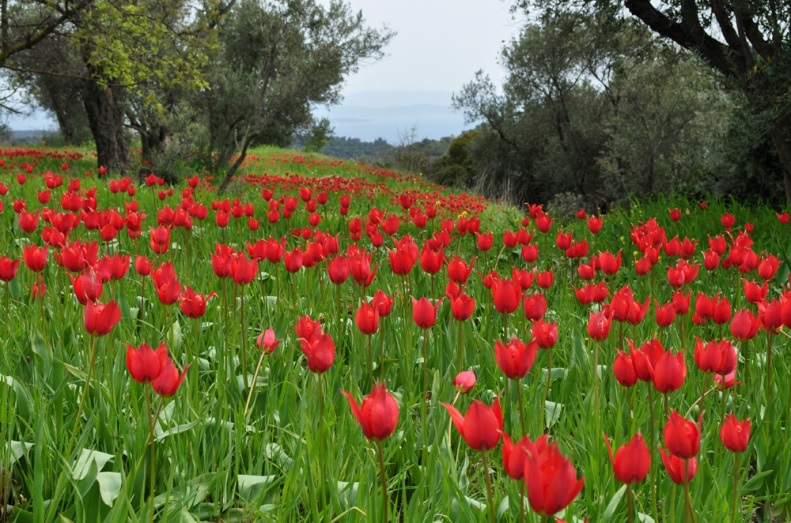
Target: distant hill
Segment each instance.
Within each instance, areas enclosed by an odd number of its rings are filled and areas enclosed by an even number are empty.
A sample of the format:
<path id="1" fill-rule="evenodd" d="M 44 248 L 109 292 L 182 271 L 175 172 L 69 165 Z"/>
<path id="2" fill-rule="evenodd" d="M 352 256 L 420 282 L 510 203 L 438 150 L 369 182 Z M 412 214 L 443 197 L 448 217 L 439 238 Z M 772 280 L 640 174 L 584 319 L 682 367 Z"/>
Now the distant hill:
<path id="1" fill-rule="evenodd" d="M 452 93 L 432 91 L 367 91 L 346 96 L 341 106 L 330 108 L 317 108 L 315 112 L 316 116 L 329 118 L 336 136 L 356 138 L 365 141 L 372 141 L 381 138 L 394 145 L 398 145 L 406 135 L 411 133 L 411 128 L 415 128 L 414 140 L 439 139 L 446 136 L 457 135 L 470 126 L 465 125 L 463 115 L 450 109 Z"/>

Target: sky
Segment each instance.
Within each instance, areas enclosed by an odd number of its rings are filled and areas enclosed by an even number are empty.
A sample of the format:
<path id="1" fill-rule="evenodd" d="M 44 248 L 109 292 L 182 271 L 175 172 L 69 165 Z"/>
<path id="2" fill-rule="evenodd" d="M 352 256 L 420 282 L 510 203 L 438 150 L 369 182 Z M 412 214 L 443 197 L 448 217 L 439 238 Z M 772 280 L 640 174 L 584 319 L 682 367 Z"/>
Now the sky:
<path id="1" fill-rule="evenodd" d="M 501 47 L 519 32 L 519 23 L 511 19 L 508 3 L 499 0 L 349 0 L 353 9 L 362 11 L 367 23 L 376 29 L 385 24 L 397 33 L 385 50 L 387 56 L 378 62 L 361 67 L 359 71 L 348 79 L 343 92 L 350 94 L 371 90 L 458 91 L 466 83 L 470 81 L 477 70 L 484 69 L 498 85 L 504 73 L 497 62 Z"/>
<path id="2" fill-rule="evenodd" d="M 358 72 L 348 78 L 343 89 L 344 96 L 373 91 L 407 91 L 452 93 L 460 91 L 463 85 L 471 80 L 477 70 L 482 69 L 499 85 L 505 73 L 498 63 L 501 47 L 519 33 L 520 23 L 512 19 L 507 0 L 346 0 L 355 11 L 362 10 L 368 26 L 380 28 L 384 25 L 397 32 L 385 50 L 386 55 L 381 61 L 362 64 Z M 39 112 L 32 115 L 10 117 L 8 123 L 14 130 L 56 129 L 55 122 Z"/>

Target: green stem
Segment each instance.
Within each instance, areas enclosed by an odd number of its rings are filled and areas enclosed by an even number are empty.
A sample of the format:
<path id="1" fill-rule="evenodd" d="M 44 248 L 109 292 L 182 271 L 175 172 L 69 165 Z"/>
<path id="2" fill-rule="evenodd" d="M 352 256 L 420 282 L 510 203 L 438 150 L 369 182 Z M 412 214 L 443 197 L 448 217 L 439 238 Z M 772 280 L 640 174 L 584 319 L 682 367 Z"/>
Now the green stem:
<path id="1" fill-rule="evenodd" d="M 95 365 L 96 355 L 96 350 L 98 337 L 92 335 L 92 346 L 89 366 L 87 371 L 85 383 L 78 407 L 72 432 L 69 443 L 67 447 L 68 451 L 67 456 L 71 456 L 74 450 L 73 446 L 75 443 L 77 432 L 80 425 L 80 421 L 91 379 L 93 369 Z"/>
<path id="2" fill-rule="evenodd" d="M 383 523 L 389 523 L 389 517 L 388 512 L 389 510 L 388 496 L 387 479 L 386 481 L 385 467 L 384 454 L 381 441 L 376 441 L 377 445 L 380 469 L 380 476 L 382 487 Z"/>
<path id="3" fill-rule="evenodd" d="M 652 507 L 655 522 L 659 522 L 657 499 L 657 482 L 655 473 L 657 458 L 656 454 L 655 433 L 654 408 L 653 392 L 652 394 L 653 385 L 648 384 L 649 408 L 649 412 L 651 451 L 650 469 L 652 478 Z"/>
<path id="4" fill-rule="evenodd" d="M 249 389 L 249 382 L 247 370 L 246 338 L 245 309 L 245 301 L 244 297 L 245 291 L 245 287 L 243 284 L 241 287 L 241 340 L 243 381 L 245 389 Z"/>
<path id="5" fill-rule="evenodd" d="M 456 372 L 461 372 L 463 369 L 464 352 L 463 339 L 463 322 L 459 321 L 458 335 L 457 339 L 458 345 L 457 351 L 457 355 Z"/>
<path id="6" fill-rule="evenodd" d="M 627 483 L 627 499 L 628 519 L 628 523 L 633 523 L 633 498 L 632 485 Z"/>
<path id="7" fill-rule="evenodd" d="M 525 495 L 526 485 L 525 481 L 520 481 L 520 497 L 519 501 L 520 515 L 520 523 L 525 523 L 525 507 L 524 501 Z"/>
<path id="8" fill-rule="evenodd" d="M 428 388 L 427 347 L 428 330 L 426 328 L 423 332 L 423 387 L 421 393 L 421 404 L 422 410 L 421 414 L 422 430 L 422 465 L 426 472 L 428 468 L 428 431 L 427 427 L 428 423 L 427 416 L 427 410 L 428 398 L 427 400 Z"/>
<path id="9" fill-rule="evenodd" d="M 372 339 L 372 335 L 367 335 L 368 340 L 367 347 L 367 358 L 368 380 L 369 390 L 372 388 L 374 380 L 373 367 L 373 354 Z"/>
<path id="10" fill-rule="evenodd" d="M 551 355 L 551 347 L 547 349 L 548 358 L 547 363 L 547 378 L 540 415 L 540 421 L 539 432 L 544 433 L 545 427 L 546 405 L 551 383 L 552 366 Z"/>
<path id="11" fill-rule="evenodd" d="M 689 491 L 689 459 L 684 460 L 684 475 L 686 480 L 684 484 L 685 501 L 687 510 L 688 517 L 684 519 L 688 520 L 687 521 L 691 518 L 692 523 L 696 523 L 696 519 L 692 502 Z"/>
<path id="12" fill-rule="evenodd" d="M 152 416 L 152 411 L 150 393 L 150 387 L 146 387 L 146 400 L 149 419 L 149 439 L 150 461 L 149 475 L 150 493 L 150 521 L 154 521 L 155 489 L 156 474 L 155 471 L 155 449 L 154 426 L 156 420 Z"/>
<path id="13" fill-rule="evenodd" d="M 523 393 L 521 385 L 520 380 L 515 380 L 515 384 L 517 388 L 517 392 L 519 407 L 520 424 L 522 431 L 523 435 L 527 434 L 525 423 L 525 415 L 523 397 Z"/>
<path id="14" fill-rule="evenodd" d="M 322 381 L 322 374 L 318 373 L 317 375 L 317 389 L 319 413 L 318 419 L 319 427 L 319 466 L 320 470 L 321 486 L 326 486 L 326 472 L 324 450 L 323 446 L 324 440 L 323 402 L 324 403 Z M 324 491 L 320 486 L 321 496 L 323 502 L 324 500 Z"/>
<path id="15" fill-rule="evenodd" d="M 769 332 L 768 335 L 767 362 L 767 375 L 766 398 L 766 407 L 768 410 L 771 406 L 771 394 L 772 384 L 771 380 L 772 374 L 772 355 L 773 341 L 774 337 L 773 333 Z M 770 424 L 766 423 L 767 431 Z"/>
<path id="16" fill-rule="evenodd" d="M 494 497 L 491 478 L 489 473 L 488 456 L 487 458 L 488 451 L 483 451 L 483 463 L 487 490 L 488 506 L 490 515 L 490 519 L 491 523 L 496 523 L 495 511 L 494 504 Z"/>
<path id="17" fill-rule="evenodd" d="M 262 351 L 255 371 L 253 376 L 252 385 L 249 390 L 245 408 L 243 413 L 243 417 L 246 417 L 255 386 L 256 381 L 266 352 Z"/>
<path id="18" fill-rule="evenodd" d="M 738 489 L 738 475 L 739 471 L 738 454 L 734 452 L 734 463 L 733 486 L 733 496 L 732 507 L 731 522 L 734 523 L 736 522 L 737 507 L 739 506 Z"/>

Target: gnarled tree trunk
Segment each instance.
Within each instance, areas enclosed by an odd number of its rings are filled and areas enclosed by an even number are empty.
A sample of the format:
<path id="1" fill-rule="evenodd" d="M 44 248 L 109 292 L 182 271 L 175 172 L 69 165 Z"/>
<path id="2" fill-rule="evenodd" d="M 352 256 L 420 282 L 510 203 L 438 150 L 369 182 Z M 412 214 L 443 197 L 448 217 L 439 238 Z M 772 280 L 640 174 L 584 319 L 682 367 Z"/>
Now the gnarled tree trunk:
<path id="1" fill-rule="evenodd" d="M 109 86 L 104 88 L 93 79 L 88 79 L 82 94 L 90 128 L 96 145 L 98 165 L 103 166 L 111 173 L 126 173 L 130 166 L 130 158 L 124 132 L 124 122 L 122 109 L 118 94 L 114 88 Z"/>
<path id="2" fill-rule="evenodd" d="M 791 115 L 786 115 L 777 120 L 770 130 L 769 134 L 781 165 L 786 204 L 791 206 Z"/>

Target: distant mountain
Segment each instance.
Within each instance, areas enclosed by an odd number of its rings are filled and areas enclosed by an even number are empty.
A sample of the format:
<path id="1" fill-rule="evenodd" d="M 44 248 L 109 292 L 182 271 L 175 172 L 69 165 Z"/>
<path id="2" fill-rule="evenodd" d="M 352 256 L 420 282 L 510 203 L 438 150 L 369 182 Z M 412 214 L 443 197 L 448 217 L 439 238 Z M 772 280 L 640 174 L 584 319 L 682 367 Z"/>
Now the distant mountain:
<path id="1" fill-rule="evenodd" d="M 432 91 L 367 91 L 346 96 L 342 104 L 329 110 L 323 107 L 316 109 L 314 113 L 317 117 L 326 117 L 330 119 L 335 135 L 370 141 L 382 138 L 392 144 L 398 144 L 415 128 L 415 140 L 421 140 L 425 138 L 436 139 L 452 135 L 457 135 L 470 126 L 465 125 L 463 115 L 450 109 L 452 93 Z"/>

